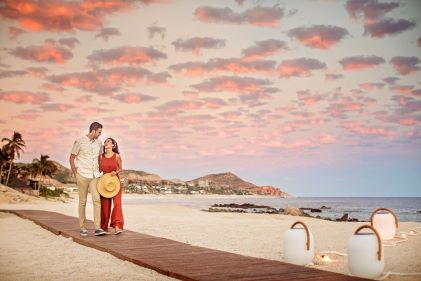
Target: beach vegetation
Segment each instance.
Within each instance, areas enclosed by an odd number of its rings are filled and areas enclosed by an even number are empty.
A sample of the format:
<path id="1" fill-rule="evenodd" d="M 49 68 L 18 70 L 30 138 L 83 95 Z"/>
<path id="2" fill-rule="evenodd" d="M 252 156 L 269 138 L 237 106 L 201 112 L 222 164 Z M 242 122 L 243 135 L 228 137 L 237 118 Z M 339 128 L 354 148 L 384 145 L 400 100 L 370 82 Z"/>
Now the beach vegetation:
<path id="1" fill-rule="evenodd" d="M 25 142 L 22 137 L 22 134 L 16 131 L 15 130 L 11 138 L 2 138 L 2 143 L 6 143 L 1 147 L 1 161 L 0 178 L 1 182 L 7 185 L 12 171 L 13 165 L 13 161 L 20 158 L 21 153 L 24 152 L 24 148 L 26 147 Z"/>

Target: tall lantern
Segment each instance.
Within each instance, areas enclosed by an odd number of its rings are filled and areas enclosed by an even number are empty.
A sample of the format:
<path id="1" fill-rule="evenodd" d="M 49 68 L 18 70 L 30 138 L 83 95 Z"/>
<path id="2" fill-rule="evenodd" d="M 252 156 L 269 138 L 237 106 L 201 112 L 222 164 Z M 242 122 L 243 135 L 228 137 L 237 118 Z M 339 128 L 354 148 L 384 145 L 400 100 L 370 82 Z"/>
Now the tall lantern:
<path id="1" fill-rule="evenodd" d="M 313 259 L 314 255 L 314 239 L 312 234 L 304 223 L 300 221 L 296 221 L 284 234 L 283 246 L 284 252 L 284 260 L 287 262 L 299 265 L 305 265 L 311 263 Z M 293 228 L 297 225 L 302 225 L 302 228 Z"/>
<path id="2" fill-rule="evenodd" d="M 392 210 L 385 208 L 379 208 L 372 212 L 371 219 L 371 226 L 373 226 L 378 232 L 382 240 L 386 240 L 393 239 L 395 236 L 397 231 L 398 225 L 398 220 L 395 214 Z M 380 213 L 378 212 L 383 211 Z"/>
<path id="3" fill-rule="evenodd" d="M 375 278 L 381 275 L 384 269 L 384 258 L 382 254 L 382 243 L 379 234 L 375 228 L 369 225 L 363 225 L 357 229 L 348 241 L 348 267 L 351 274 L 359 277 L 370 278 Z M 360 233 L 361 230 L 366 228 L 371 229 L 373 233 Z"/>

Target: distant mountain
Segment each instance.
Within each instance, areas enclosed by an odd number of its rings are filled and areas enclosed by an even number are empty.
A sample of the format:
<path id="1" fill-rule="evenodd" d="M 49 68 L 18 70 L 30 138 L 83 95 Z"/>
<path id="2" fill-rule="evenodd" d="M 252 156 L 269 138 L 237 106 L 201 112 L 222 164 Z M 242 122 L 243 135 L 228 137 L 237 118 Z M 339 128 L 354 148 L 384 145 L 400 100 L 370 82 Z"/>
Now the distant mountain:
<path id="1" fill-rule="evenodd" d="M 211 174 L 186 182 L 207 189 L 220 189 L 225 190 L 244 191 L 251 194 L 270 195 L 274 196 L 287 197 L 292 197 L 278 188 L 270 186 L 257 186 L 249 182 L 243 180 L 231 172 L 226 172 L 228 173 Z"/>
<path id="2" fill-rule="evenodd" d="M 160 176 L 142 171 L 130 170 L 123 170 L 119 176 L 127 182 L 134 182 L 145 181 L 158 182 L 162 180 Z"/>

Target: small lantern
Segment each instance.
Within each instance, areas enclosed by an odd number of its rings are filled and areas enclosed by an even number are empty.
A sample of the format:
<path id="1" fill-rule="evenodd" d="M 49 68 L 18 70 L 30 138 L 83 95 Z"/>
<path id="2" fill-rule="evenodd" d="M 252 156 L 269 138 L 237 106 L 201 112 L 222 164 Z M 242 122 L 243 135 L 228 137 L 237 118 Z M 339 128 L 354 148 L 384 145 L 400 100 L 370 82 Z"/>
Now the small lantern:
<path id="1" fill-rule="evenodd" d="M 314 255 L 314 239 L 312 234 L 304 223 L 300 221 L 296 221 L 285 233 L 283 242 L 284 256 L 284 260 L 287 262 L 299 265 L 305 265 L 311 263 L 313 259 Z M 293 228 L 298 224 L 302 225 L 304 228 Z"/>
<path id="2" fill-rule="evenodd" d="M 375 228 L 369 225 L 363 225 L 357 229 L 348 241 L 348 267 L 351 274 L 359 277 L 370 278 L 376 278 L 382 274 L 384 267 L 384 258 L 382 255 L 382 243 L 379 234 Z M 371 229 L 374 233 L 360 233 L 361 230 L 366 228 Z"/>
<path id="3" fill-rule="evenodd" d="M 386 240 L 393 239 L 395 236 L 397 231 L 398 225 L 398 220 L 395 214 L 392 210 L 384 208 L 380 208 L 372 212 L 371 219 L 371 226 L 373 226 L 378 232 L 382 240 Z M 387 212 L 377 213 L 380 211 L 385 211 Z"/>

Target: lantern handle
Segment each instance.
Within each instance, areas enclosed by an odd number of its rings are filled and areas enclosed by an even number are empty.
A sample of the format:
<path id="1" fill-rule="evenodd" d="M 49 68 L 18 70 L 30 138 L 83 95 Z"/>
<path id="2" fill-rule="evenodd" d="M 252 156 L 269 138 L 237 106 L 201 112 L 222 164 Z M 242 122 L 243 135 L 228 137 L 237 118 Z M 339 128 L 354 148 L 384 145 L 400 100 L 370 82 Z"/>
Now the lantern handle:
<path id="1" fill-rule="evenodd" d="M 370 222 L 371 222 L 371 226 L 373 226 L 373 219 L 375 214 L 380 211 L 387 211 L 392 214 L 395 220 L 395 224 L 397 229 L 398 227 L 398 219 L 396 215 L 391 209 L 383 208 L 379 208 L 375 210 L 374 210 L 371 215 Z"/>
<path id="2" fill-rule="evenodd" d="M 306 247 L 308 252 L 310 249 L 310 234 L 307 226 L 303 222 L 299 221 L 296 222 L 289 228 L 293 229 L 294 227 L 295 226 L 299 224 L 303 226 L 306 232 Z"/>
<path id="3" fill-rule="evenodd" d="M 355 234 L 359 233 L 360 230 L 367 228 L 371 229 L 377 237 L 378 245 L 378 250 L 377 254 L 379 262 L 381 259 L 382 253 L 382 249 L 381 240 L 380 236 L 377 230 L 373 227 L 369 225 L 363 225 L 359 227 L 354 233 Z"/>

